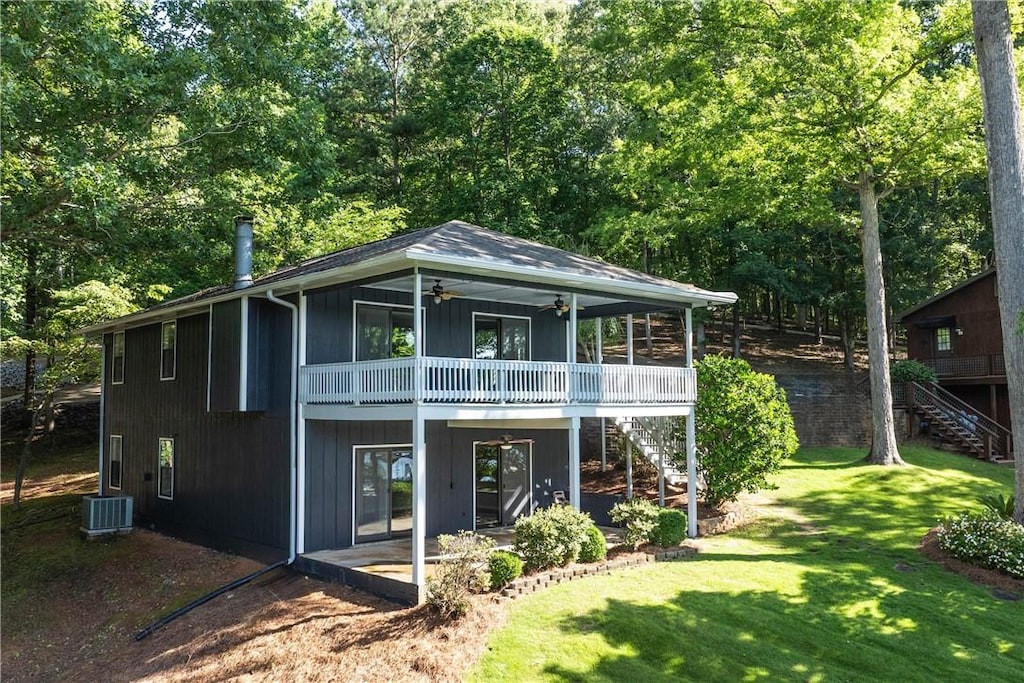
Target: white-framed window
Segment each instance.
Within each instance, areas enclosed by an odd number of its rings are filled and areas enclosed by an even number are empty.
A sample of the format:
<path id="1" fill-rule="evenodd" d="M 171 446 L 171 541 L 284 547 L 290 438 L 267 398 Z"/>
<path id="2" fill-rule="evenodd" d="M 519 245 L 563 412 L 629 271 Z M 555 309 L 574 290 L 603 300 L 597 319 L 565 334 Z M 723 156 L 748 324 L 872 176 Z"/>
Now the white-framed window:
<path id="1" fill-rule="evenodd" d="M 108 479 L 107 486 L 111 489 L 121 490 L 122 484 L 122 436 L 112 434 L 109 438 Z"/>
<path id="2" fill-rule="evenodd" d="M 413 326 L 414 312 L 412 307 L 397 305 L 355 302 L 355 332 L 354 357 L 355 361 L 376 360 L 413 356 L 415 343 Z"/>
<path id="3" fill-rule="evenodd" d="M 160 437 L 158 449 L 158 497 L 169 500 L 173 500 L 174 488 L 174 476 L 175 458 L 174 439 L 169 437 Z"/>
<path id="4" fill-rule="evenodd" d="M 532 319 L 526 317 L 493 315 L 480 313 L 473 313 L 473 339 L 474 357 L 478 359 L 513 360 L 530 360 L 531 356 L 530 328 Z"/>
<path id="5" fill-rule="evenodd" d="M 936 328 L 936 350 L 942 352 L 946 352 L 951 350 L 951 328 Z"/>
<path id="6" fill-rule="evenodd" d="M 161 359 L 160 380 L 171 380 L 175 379 L 176 367 L 176 321 L 164 321 L 161 326 Z"/>
<path id="7" fill-rule="evenodd" d="M 122 331 L 113 333 L 112 342 L 111 373 L 111 384 L 124 384 L 125 360 L 125 333 Z"/>

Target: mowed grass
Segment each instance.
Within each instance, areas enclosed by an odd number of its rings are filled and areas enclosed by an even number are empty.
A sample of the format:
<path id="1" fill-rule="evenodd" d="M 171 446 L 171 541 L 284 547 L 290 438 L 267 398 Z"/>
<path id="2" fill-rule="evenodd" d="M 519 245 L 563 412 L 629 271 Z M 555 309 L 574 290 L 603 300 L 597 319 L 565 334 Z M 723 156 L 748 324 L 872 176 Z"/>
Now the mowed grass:
<path id="1" fill-rule="evenodd" d="M 864 464 L 862 449 L 802 449 L 776 478 L 762 521 L 730 535 L 703 539 L 698 557 L 568 583 L 514 602 L 507 625 L 491 637 L 487 653 L 470 676 L 471 680 L 696 681 L 785 680 L 804 681 L 1024 681 L 1024 601 L 1006 601 L 931 562 L 915 550 L 924 534 L 944 515 L 979 506 L 979 495 L 1012 489 L 1013 470 L 922 447 L 903 447 L 907 468 L 882 468 Z"/>

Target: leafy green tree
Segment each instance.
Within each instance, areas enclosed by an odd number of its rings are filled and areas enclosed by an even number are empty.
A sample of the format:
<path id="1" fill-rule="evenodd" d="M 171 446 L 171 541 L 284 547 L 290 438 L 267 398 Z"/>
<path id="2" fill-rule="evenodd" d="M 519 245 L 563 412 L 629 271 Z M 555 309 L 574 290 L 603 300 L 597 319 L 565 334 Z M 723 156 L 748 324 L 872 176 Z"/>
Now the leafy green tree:
<path id="1" fill-rule="evenodd" d="M 75 331 L 91 324 L 125 315 L 137 309 L 128 290 L 118 285 L 109 285 L 96 281 L 89 281 L 73 288 L 54 291 L 50 297 L 52 310 L 45 312 L 46 324 L 35 338 L 10 337 L 6 342 L 10 346 L 24 350 L 30 347 L 37 355 L 47 358 L 48 364 L 38 383 L 38 392 L 31 394 L 32 403 L 26 407 L 31 411 L 31 418 L 15 477 L 13 504 L 15 509 L 19 507 L 23 479 L 33 443 L 45 417 L 51 410 L 55 392 L 65 383 L 72 382 L 95 381 L 99 378 L 101 347 L 92 340 L 73 335 Z"/>

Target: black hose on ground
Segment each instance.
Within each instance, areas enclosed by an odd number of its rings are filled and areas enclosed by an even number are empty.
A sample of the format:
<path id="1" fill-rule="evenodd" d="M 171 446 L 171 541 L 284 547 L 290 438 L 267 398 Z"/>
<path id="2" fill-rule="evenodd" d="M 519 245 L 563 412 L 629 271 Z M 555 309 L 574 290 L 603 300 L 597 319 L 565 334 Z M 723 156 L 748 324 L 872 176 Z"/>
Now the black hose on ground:
<path id="1" fill-rule="evenodd" d="M 195 608 L 215 598 L 224 593 L 246 584 L 269 572 L 289 564 L 290 560 L 283 560 L 267 566 L 246 576 L 224 585 L 165 616 L 139 631 L 134 637 L 134 641 L 140 641 L 162 627 Z"/>

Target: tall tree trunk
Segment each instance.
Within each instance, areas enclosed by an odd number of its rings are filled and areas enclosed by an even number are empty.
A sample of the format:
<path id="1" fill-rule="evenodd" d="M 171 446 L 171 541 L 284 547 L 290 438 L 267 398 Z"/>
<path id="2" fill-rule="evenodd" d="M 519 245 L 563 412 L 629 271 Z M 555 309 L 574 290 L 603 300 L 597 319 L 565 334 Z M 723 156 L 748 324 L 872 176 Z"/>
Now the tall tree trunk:
<path id="1" fill-rule="evenodd" d="M 973 24 L 983 100 L 990 196 L 1004 352 L 1015 448 L 1016 496 L 1014 519 L 1024 525 L 1024 239 L 1020 233 L 1024 224 L 1024 146 L 1018 86 L 1013 55 L 1013 40 L 1007 3 L 988 0 L 972 0 Z"/>
<path id="2" fill-rule="evenodd" d="M 819 346 L 823 344 L 823 334 L 821 309 L 820 305 L 814 305 L 814 321 L 815 343 Z"/>
<path id="3" fill-rule="evenodd" d="M 24 283 L 24 299 L 23 334 L 25 339 L 33 340 L 38 314 L 39 294 L 38 285 L 37 250 L 35 245 L 30 243 L 27 247 L 26 254 L 26 267 Z M 23 400 L 22 406 L 27 418 L 32 412 L 33 396 L 36 377 L 36 352 L 30 347 L 25 353 L 24 362 L 25 368 L 24 377 Z"/>
<path id="4" fill-rule="evenodd" d="M 873 434 L 871 451 L 868 457 L 869 463 L 884 465 L 903 464 L 896 442 L 890 381 L 885 295 L 876 189 L 871 167 L 867 164 L 860 172 L 858 186 L 862 224 L 861 229 L 863 262 L 865 271 L 867 333 Z"/>
<path id="5" fill-rule="evenodd" d="M 52 409 L 53 391 L 48 391 L 45 396 L 44 401 L 34 408 L 31 416 L 27 435 L 24 442 L 15 477 L 12 506 L 16 510 L 20 508 L 20 500 L 24 477 L 31 452 L 32 444 L 40 419 Z"/>
<path id="6" fill-rule="evenodd" d="M 839 318 L 839 328 L 840 340 L 843 352 L 843 359 L 845 368 L 848 374 L 852 376 L 855 369 L 855 334 L 853 328 L 853 320 L 851 315 L 847 312 L 841 312 Z"/>
<path id="7" fill-rule="evenodd" d="M 647 356 L 651 358 L 653 351 L 653 346 L 651 322 L 651 314 L 647 312 L 644 316 L 645 344 Z M 649 254 L 650 250 L 649 243 L 645 240 L 643 246 L 643 273 L 650 274 Z"/>

